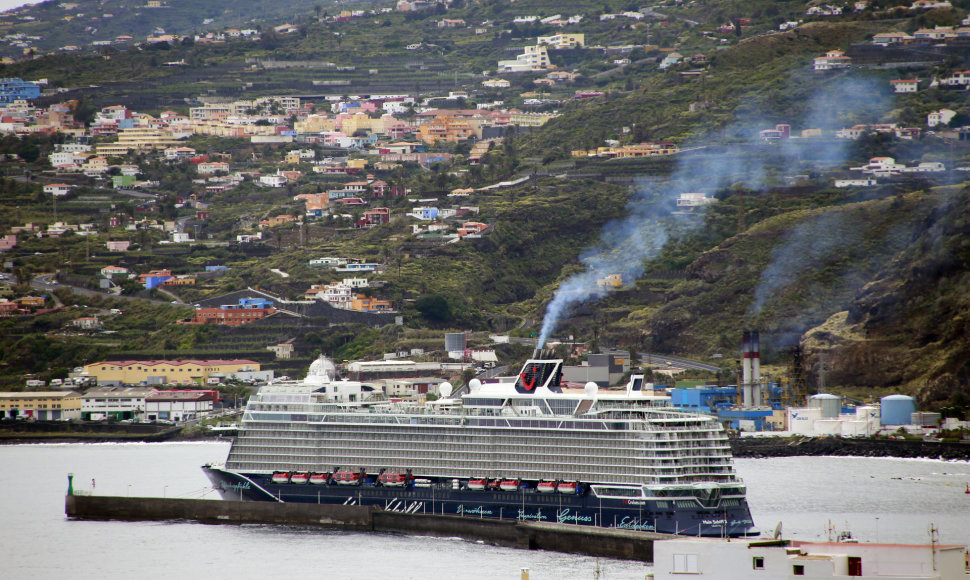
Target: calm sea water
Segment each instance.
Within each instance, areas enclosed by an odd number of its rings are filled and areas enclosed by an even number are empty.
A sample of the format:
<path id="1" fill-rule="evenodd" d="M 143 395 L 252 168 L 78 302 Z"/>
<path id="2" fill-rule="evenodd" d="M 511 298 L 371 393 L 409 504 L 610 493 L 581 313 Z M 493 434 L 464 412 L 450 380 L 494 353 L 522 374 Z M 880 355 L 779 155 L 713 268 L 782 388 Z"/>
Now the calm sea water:
<path id="1" fill-rule="evenodd" d="M 85 578 L 230 578 L 284 575 L 335 576 L 345 579 L 392 577 L 396 579 L 442 578 L 519 579 L 521 568 L 529 568 L 531 579 L 586 578 L 617 579 L 643 579 L 650 568 L 640 563 L 501 548 L 462 540 L 392 535 L 337 532 L 270 526 L 219 526 L 177 522 L 147 523 L 68 521 L 63 514 L 68 472 L 75 473 L 75 488 L 106 495 L 193 497 L 217 498 L 198 466 L 209 461 L 223 461 L 229 449 L 226 442 L 148 444 L 71 444 L 0 446 L 0 576 L 6 579 Z M 754 522 L 770 533 L 781 520 L 786 538 L 825 539 L 828 522 L 864 541 L 921 543 L 928 541 L 927 528 L 935 524 L 944 543 L 970 544 L 970 496 L 963 492 L 970 479 L 970 463 L 911 459 L 814 458 L 737 459 L 738 470 L 747 481 Z"/>

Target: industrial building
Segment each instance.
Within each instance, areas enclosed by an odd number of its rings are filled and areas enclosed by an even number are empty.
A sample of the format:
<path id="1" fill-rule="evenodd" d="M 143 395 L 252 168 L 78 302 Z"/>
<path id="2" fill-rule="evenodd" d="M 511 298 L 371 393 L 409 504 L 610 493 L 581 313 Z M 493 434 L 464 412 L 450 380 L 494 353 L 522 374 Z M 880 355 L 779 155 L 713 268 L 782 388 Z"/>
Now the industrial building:
<path id="1" fill-rule="evenodd" d="M 36 391 L 34 392 L 0 392 L 0 418 L 12 419 L 21 418 L 28 418 L 40 420 L 69 420 L 81 418 L 82 396 L 75 391 Z"/>
<path id="2" fill-rule="evenodd" d="M 601 388 L 605 388 L 615 384 L 620 381 L 626 372 L 630 370 L 629 361 L 629 352 L 590 354 L 585 362 L 578 366 L 564 366 L 562 380 L 570 383 L 585 384 L 589 382 L 594 382 Z"/>
<path id="3" fill-rule="evenodd" d="M 210 391 L 157 391 L 146 397 L 144 417 L 149 421 L 170 420 L 175 422 L 195 419 L 211 413 L 216 399 Z"/>
<path id="4" fill-rule="evenodd" d="M 156 393 L 156 389 L 149 387 L 100 387 L 89 390 L 83 397 L 81 412 L 82 419 L 95 421 L 100 420 L 123 420 L 140 418 L 146 407 L 146 401 L 149 396 Z"/>
<path id="5" fill-rule="evenodd" d="M 102 361 L 84 365 L 84 375 L 92 377 L 97 380 L 97 385 L 144 385 L 181 384 L 205 384 L 211 376 L 219 378 L 260 371 L 260 363 L 247 359 L 225 360 L 154 360 Z"/>

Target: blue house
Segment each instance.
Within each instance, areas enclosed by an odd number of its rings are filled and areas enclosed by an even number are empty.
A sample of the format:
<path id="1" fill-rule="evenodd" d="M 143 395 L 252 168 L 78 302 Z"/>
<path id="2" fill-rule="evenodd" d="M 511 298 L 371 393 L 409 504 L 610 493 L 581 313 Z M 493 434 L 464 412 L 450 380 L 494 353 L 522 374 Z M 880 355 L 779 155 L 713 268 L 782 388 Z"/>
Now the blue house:
<path id="1" fill-rule="evenodd" d="M 40 87 L 35 83 L 17 78 L 2 78 L 0 81 L 0 104 L 9 104 L 19 100 L 37 99 L 40 95 Z"/>

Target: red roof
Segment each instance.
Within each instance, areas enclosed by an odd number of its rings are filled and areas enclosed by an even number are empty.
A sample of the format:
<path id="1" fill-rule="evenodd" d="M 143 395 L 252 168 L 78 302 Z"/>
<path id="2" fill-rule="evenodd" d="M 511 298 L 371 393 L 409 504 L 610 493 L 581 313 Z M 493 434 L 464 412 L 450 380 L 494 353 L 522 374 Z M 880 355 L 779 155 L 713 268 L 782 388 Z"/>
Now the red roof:
<path id="1" fill-rule="evenodd" d="M 138 360 L 108 361 L 102 361 L 92 364 L 104 364 L 118 366 L 127 366 L 137 364 L 148 366 L 153 366 L 163 364 L 168 364 L 177 366 L 188 365 L 193 365 L 208 366 L 234 364 L 259 364 L 258 362 L 246 359 L 213 359 L 207 360 L 187 359 L 185 360 L 148 360 L 150 361 Z"/>

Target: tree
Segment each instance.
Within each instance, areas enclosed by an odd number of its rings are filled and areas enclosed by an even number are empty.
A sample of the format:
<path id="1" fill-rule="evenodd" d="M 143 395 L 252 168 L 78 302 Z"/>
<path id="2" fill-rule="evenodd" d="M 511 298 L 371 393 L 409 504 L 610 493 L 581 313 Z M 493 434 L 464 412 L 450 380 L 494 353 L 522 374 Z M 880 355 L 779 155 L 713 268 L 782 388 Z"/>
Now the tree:
<path id="1" fill-rule="evenodd" d="M 443 323 L 451 320 L 453 316 L 450 305 L 443 296 L 435 294 L 431 294 L 418 299 L 415 304 L 416 308 L 425 319 L 431 322 Z"/>

